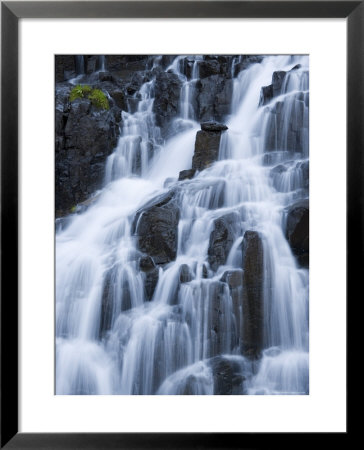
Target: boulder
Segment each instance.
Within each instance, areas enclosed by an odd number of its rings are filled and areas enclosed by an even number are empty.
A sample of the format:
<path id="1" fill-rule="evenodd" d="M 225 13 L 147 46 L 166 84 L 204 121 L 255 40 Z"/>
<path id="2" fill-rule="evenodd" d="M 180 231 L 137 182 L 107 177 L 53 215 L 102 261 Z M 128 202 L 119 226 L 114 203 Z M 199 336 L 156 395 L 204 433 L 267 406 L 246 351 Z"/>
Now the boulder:
<path id="1" fill-rule="evenodd" d="M 299 263 L 304 267 L 308 267 L 309 263 L 309 200 L 304 200 L 295 203 L 289 207 L 287 211 L 286 228 L 286 236 L 289 243 L 294 254 L 297 258 Z"/>
<path id="2" fill-rule="evenodd" d="M 243 260 L 243 304 L 242 313 L 243 323 L 242 346 L 243 354 L 253 359 L 258 358 L 263 346 L 263 340 L 264 302 L 263 291 L 264 275 L 263 246 L 261 238 L 258 232 L 249 230 L 245 232 L 242 244 Z"/>
<path id="3" fill-rule="evenodd" d="M 179 173 L 179 176 L 178 181 L 182 181 L 188 179 L 192 179 L 194 176 L 196 172 L 196 169 L 187 169 L 189 170 L 184 170 Z"/>
<path id="4" fill-rule="evenodd" d="M 179 209 L 175 200 L 175 193 L 172 191 L 168 193 L 158 197 L 149 202 L 137 212 L 134 221 L 133 228 L 136 235 L 139 249 L 147 255 L 153 258 L 155 264 L 159 265 L 168 263 L 175 260 L 177 251 L 179 213 Z"/>
<path id="5" fill-rule="evenodd" d="M 220 145 L 221 135 L 224 129 L 222 124 L 215 125 L 221 129 L 209 130 L 203 129 L 197 132 L 196 136 L 195 147 L 194 153 L 192 161 L 192 169 L 200 171 L 208 167 L 214 162 L 218 159 Z M 204 124 L 204 127 L 209 126 Z"/>
<path id="6" fill-rule="evenodd" d="M 223 356 L 217 356 L 208 360 L 208 363 L 211 368 L 213 374 L 214 390 L 214 395 L 238 395 L 244 393 L 243 384 L 245 380 L 245 376 L 243 376 L 240 364 L 238 362 Z"/>
<path id="7" fill-rule="evenodd" d="M 219 266 L 225 264 L 227 258 L 233 244 L 235 235 L 235 230 L 237 219 L 237 214 L 233 213 L 229 213 L 216 219 L 215 218 L 213 230 L 210 235 L 208 251 L 208 261 L 212 270 L 216 271 Z"/>
<path id="8" fill-rule="evenodd" d="M 234 66 L 234 77 L 235 77 L 242 71 L 246 69 L 253 64 L 259 63 L 263 60 L 263 56 L 259 55 L 244 55 L 241 57 L 241 61 Z"/>

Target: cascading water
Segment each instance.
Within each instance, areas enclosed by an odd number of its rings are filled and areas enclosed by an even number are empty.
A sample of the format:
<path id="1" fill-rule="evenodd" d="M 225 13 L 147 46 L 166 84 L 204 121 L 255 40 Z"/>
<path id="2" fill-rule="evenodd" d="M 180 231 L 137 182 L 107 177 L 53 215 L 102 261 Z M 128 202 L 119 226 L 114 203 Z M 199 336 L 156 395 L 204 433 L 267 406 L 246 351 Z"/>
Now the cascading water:
<path id="1" fill-rule="evenodd" d="M 292 202 L 309 198 L 305 172 L 308 162 L 308 58 L 304 56 L 267 56 L 258 64 L 253 64 L 234 77 L 231 113 L 225 120 L 229 130 L 222 132 L 218 160 L 189 180 L 177 181 L 178 173 L 191 167 L 196 134 L 200 128 L 192 105 L 201 57 L 192 58 L 192 71 L 188 77 L 181 64 L 183 57 L 177 57 L 168 69 L 182 80 L 179 112 L 171 138 L 164 142 L 153 113 L 155 79 L 143 84 L 139 92 L 139 106 L 137 112 L 123 112 L 123 130 L 117 147 L 106 163 L 104 187 L 92 205 L 82 214 L 73 215 L 67 227 L 56 234 L 56 394 L 63 394 L 241 394 L 308 394 L 308 270 L 299 266 L 285 235 L 286 210 Z M 155 265 L 152 271 L 158 281 L 149 299 L 146 287 L 146 272 L 141 270 L 142 258 L 147 259 L 139 249 L 136 237 L 148 203 L 160 197 L 160 204 L 171 194 L 179 211 L 177 252 L 171 263 Z M 243 291 L 249 283 L 248 248 L 246 242 L 250 235 L 263 258 L 261 271 L 262 323 L 261 349 L 253 355 L 246 351 L 244 334 L 250 325 Z M 215 264 L 210 252 L 211 238 L 221 217 L 230 223 L 230 248 L 223 264 Z M 270 85 L 273 73 L 279 71 L 287 74 L 279 90 L 265 102 L 260 98 L 261 88 Z M 227 389 L 219 376 L 226 369 L 234 381 L 232 389 Z M 236 57 L 231 60 L 232 76 L 240 59 Z"/>

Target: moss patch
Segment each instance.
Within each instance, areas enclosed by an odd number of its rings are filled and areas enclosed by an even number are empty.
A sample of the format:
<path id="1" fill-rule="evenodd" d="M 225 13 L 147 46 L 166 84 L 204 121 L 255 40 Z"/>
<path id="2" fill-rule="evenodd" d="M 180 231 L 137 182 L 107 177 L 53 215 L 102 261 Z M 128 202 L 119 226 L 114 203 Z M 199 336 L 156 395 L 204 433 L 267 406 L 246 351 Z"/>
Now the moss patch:
<path id="1" fill-rule="evenodd" d="M 91 101 L 92 105 L 100 109 L 104 109 L 109 110 L 109 103 L 107 98 L 105 94 L 99 89 L 93 89 L 87 85 L 77 85 L 71 90 L 69 99 L 71 103 L 78 98 L 86 98 Z"/>

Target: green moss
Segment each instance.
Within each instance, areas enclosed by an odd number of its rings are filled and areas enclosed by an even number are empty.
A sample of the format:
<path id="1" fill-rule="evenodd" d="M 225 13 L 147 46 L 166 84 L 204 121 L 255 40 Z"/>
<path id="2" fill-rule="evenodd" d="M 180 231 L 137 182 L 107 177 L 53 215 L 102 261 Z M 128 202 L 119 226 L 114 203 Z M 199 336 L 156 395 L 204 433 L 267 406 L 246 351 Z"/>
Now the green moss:
<path id="1" fill-rule="evenodd" d="M 107 98 L 105 94 L 99 89 L 93 89 L 87 85 L 77 85 L 71 90 L 69 99 L 71 103 L 78 98 L 88 98 L 95 107 L 108 110 L 109 108 L 109 103 Z"/>
<path id="2" fill-rule="evenodd" d="M 88 98 L 91 100 L 92 104 L 98 108 L 109 110 L 109 104 L 108 100 L 106 96 L 101 90 L 97 89 L 93 89 L 89 95 L 88 94 Z"/>
<path id="3" fill-rule="evenodd" d="M 75 206 L 73 206 L 70 210 L 71 213 L 75 213 L 77 208 L 76 204 Z"/>

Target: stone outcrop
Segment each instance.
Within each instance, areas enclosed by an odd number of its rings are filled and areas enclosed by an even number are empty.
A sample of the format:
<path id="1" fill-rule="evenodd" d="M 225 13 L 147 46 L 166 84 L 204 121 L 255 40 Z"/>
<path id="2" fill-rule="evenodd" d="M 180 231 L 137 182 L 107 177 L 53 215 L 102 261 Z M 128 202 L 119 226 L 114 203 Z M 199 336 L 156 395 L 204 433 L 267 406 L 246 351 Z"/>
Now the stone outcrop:
<path id="1" fill-rule="evenodd" d="M 175 200 L 175 193 L 172 191 L 164 195 L 159 196 L 151 201 L 139 210 L 136 214 L 133 227 L 136 235 L 139 249 L 147 255 L 153 258 L 155 264 L 160 265 L 166 264 L 176 259 L 178 234 L 179 210 Z"/>
<path id="2" fill-rule="evenodd" d="M 155 98 L 153 106 L 153 109 L 155 113 L 156 121 L 157 125 L 162 128 L 162 132 L 166 133 L 168 123 L 177 116 L 178 112 L 179 103 L 181 87 L 181 82 L 176 74 L 161 71 L 156 74 L 155 89 Z"/>
<path id="3" fill-rule="evenodd" d="M 197 120 L 202 121 L 217 120 L 219 121 L 224 120 L 225 116 L 230 113 L 230 109 L 233 89 L 233 81 L 221 75 L 212 75 L 205 78 L 199 79 L 196 84 L 197 96 Z"/>
<path id="4" fill-rule="evenodd" d="M 210 236 L 208 251 L 208 261 L 212 270 L 216 271 L 219 266 L 225 264 L 227 258 L 234 241 L 235 235 L 235 230 L 237 219 L 237 213 L 229 213 L 216 219 L 215 220 L 213 229 Z"/>
<path id="5" fill-rule="evenodd" d="M 55 162 L 56 183 L 55 187 L 56 205 L 56 217 L 69 213 L 76 204 L 83 202 L 98 189 L 101 188 L 106 158 L 116 146 L 119 133 L 118 117 L 115 110 L 99 110 L 91 105 L 89 99 L 77 99 L 69 103 L 69 87 L 58 91 L 56 98 L 56 118 L 55 129 L 56 133 Z"/>
<path id="6" fill-rule="evenodd" d="M 299 263 L 304 267 L 308 267 L 309 263 L 309 200 L 302 200 L 290 206 L 287 211 L 286 228 L 286 236 L 291 248 Z"/>
<path id="7" fill-rule="evenodd" d="M 222 132 L 227 129 L 226 125 L 215 123 L 217 122 L 208 122 L 201 125 L 201 130 L 197 132 L 196 136 L 195 147 L 192 163 L 192 169 L 200 171 L 208 167 L 218 159 L 221 136 Z"/>
<path id="8" fill-rule="evenodd" d="M 264 304 L 263 291 L 264 275 L 263 246 L 261 238 L 258 232 L 249 230 L 245 232 L 242 244 L 243 260 L 243 309 L 242 313 L 243 321 L 242 349 L 244 355 L 254 359 L 259 357 L 263 344 L 263 334 Z"/>
<path id="9" fill-rule="evenodd" d="M 224 272 L 223 276 L 221 277 L 221 281 L 226 282 L 229 287 L 232 302 L 236 328 L 232 330 L 233 334 L 233 343 L 234 347 L 237 346 L 241 351 L 242 349 L 243 323 L 242 317 L 243 301 L 243 269 L 235 269 Z"/>

